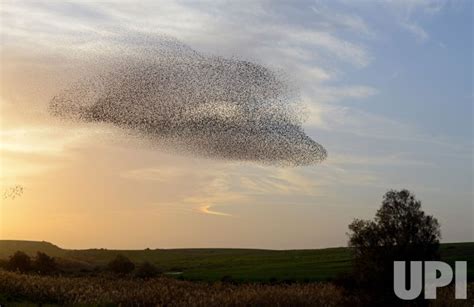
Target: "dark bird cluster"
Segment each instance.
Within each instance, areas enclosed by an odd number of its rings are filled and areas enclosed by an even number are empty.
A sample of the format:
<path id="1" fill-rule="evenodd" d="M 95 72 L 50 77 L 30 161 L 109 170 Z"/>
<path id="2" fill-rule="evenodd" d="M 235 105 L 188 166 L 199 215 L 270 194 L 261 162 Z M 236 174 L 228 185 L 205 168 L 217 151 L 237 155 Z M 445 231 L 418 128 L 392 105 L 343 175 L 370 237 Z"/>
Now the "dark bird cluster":
<path id="1" fill-rule="evenodd" d="M 18 197 L 20 197 L 23 193 L 24 189 L 23 186 L 19 185 L 14 185 L 16 186 L 12 186 L 5 189 L 3 195 L 3 199 L 9 199 L 13 200 Z"/>
<path id="2" fill-rule="evenodd" d="M 259 64 L 232 58 L 204 55 L 173 39 L 161 39 L 157 40 L 132 42 L 104 62 L 101 71 L 80 80 L 50 100 L 50 112 L 54 115 L 79 121 L 108 123 L 134 132 L 161 145 L 168 145 L 180 152 L 212 158 L 239 161 L 253 161 L 266 164 L 287 165 L 310 165 L 324 160 L 327 154 L 323 147 L 306 135 L 301 125 L 303 112 L 294 89 L 281 75 Z"/>

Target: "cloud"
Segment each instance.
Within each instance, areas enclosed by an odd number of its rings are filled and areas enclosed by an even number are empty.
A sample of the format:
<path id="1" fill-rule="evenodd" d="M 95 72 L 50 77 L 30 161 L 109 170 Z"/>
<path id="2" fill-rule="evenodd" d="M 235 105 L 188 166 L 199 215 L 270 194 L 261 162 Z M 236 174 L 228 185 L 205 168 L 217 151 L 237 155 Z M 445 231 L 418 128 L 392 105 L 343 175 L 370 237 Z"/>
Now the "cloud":
<path id="1" fill-rule="evenodd" d="M 431 17 L 441 12 L 448 1 L 411 0 L 403 0 L 401 1 L 387 1 L 383 2 L 385 7 L 394 17 L 402 29 L 412 34 L 416 39 L 420 43 L 428 41 L 430 39 L 430 35 L 423 27 L 420 23 L 420 20 Z"/>
<path id="2" fill-rule="evenodd" d="M 0 132 L 0 164 L 5 166 L 0 173 L 0 182 L 7 182 L 11 183 L 33 175 L 42 174 L 62 166 L 68 161 L 74 158 L 74 154 L 70 149 L 81 144 L 90 137 L 98 136 L 93 129 L 75 128 L 62 126 L 61 129 L 43 123 L 42 125 L 17 127 L 13 128 L 6 124 Z M 105 130 L 101 130 L 101 134 L 104 134 Z"/>
<path id="3" fill-rule="evenodd" d="M 375 184 L 381 184 L 379 179 L 367 169 L 347 171 L 342 163 L 329 166 L 324 164 L 317 168 L 285 168 L 262 166 L 251 164 L 242 165 L 238 164 L 225 164 L 209 166 L 193 163 L 194 167 L 190 169 L 177 163 L 170 165 L 165 164 L 156 168 L 130 170 L 123 173 L 121 177 L 140 182 L 139 186 L 147 185 L 147 181 L 155 187 L 155 181 L 159 182 L 157 189 L 167 190 L 167 184 L 171 187 L 180 186 L 170 199 L 166 199 L 166 207 L 173 207 L 181 210 L 187 208 L 192 212 L 237 217 L 233 212 L 238 212 L 237 208 L 244 206 L 258 207 L 270 203 L 275 205 L 280 204 L 288 205 L 309 204 L 314 205 L 321 203 L 316 200 L 326 197 L 328 189 L 346 188 L 352 186 L 371 186 Z M 152 206 L 161 207 L 164 201 L 155 202 L 151 201 Z M 181 186 L 186 186 L 184 191 Z"/>
<path id="4" fill-rule="evenodd" d="M 121 2 L 119 6 L 112 3 L 68 2 L 25 2 L 2 5 L 3 26 L 2 33 L 9 44 L 24 43 L 46 46 L 49 44 L 51 48 L 67 48 L 71 50 L 117 35 L 118 29 L 127 32 L 161 33 L 176 37 L 200 50 L 215 53 L 234 54 L 265 59 L 269 56 L 273 57 L 272 48 L 283 48 L 297 50 L 310 56 L 311 60 L 321 58 L 320 64 L 331 58 L 358 66 L 365 66 L 372 60 L 365 47 L 353 41 L 339 37 L 338 32 L 347 30 L 369 34 L 371 30 L 359 16 L 332 11 L 326 14 L 327 8 L 318 7 L 319 13 L 314 13 L 315 6 L 295 6 L 282 3 L 268 3 L 264 1 L 248 1 L 243 4 L 234 4 L 227 2 L 215 2 L 204 4 L 162 1 L 137 4 L 132 2 Z"/>
<path id="5" fill-rule="evenodd" d="M 199 208 L 199 212 L 201 212 L 207 214 L 221 216 L 232 216 L 231 214 L 227 214 L 227 213 L 220 212 L 213 210 L 210 209 L 215 206 L 211 205 L 205 205 Z"/>
<path id="6" fill-rule="evenodd" d="M 114 6 L 112 2 L 70 2 L 66 3 L 41 1 L 33 3 L 25 1 L 13 5 L 7 4 L 1 7 L 4 24 L 1 31 L 7 45 L 21 45 L 30 50 L 47 50 L 73 57 L 81 56 L 86 53 L 97 54 L 108 52 L 109 48 L 104 48 L 104 42 L 117 41 L 127 42 L 131 32 L 140 35 L 163 34 L 174 36 L 202 54 L 217 54 L 232 58 L 235 54 L 240 58 L 260 63 L 272 69 L 284 70 L 303 93 L 320 95 L 315 103 L 319 103 L 327 98 L 334 102 L 344 96 L 339 94 L 351 87 L 365 86 L 359 85 L 331 86 L 326 83 L 336 80 L 343 72 L 346 65 L 362 68 L 370 64 L 374 59 L 361 37 L 372 37 L 374 32 L 370 25 L 352 10 L 334 9 L 320 2 L 302 2 L 297 5 L 283 2 L 252 1 L 236 4 L 228 2 L 208 2 L 204 3 L 157 1 L 138 4 L 126 1 Z M 96 66 L 104 65 L 97 61 Z"/>
<path id="7" fill-rule="evenodd" d="M 352 33 L 362 35 L 368 37 L 373 37 L 374 33 L 368 24 L 359 16 L 355 14 L 339 12 L 332 9 L 320 1 L 316 1 L 315 5 L 311 6 L 312 11 L 314 12 L 315 18 L 315 23 L 332 31 L 337 30 L 345 30 Z"/>
<path id="8" fill-rule="evenodd" d="M 309 129 L 312 127 L 328 131 L 351 134 L 353 137 L 382 139 L 394 141 L 408 141 L 439 142 L 432 137 L 422 134 L 411 124 L 402 122 L 383 116 L 360 110 L 352 106 L 345 106 L 322 103 L 324 104 L 312 105 L 308 111 L 310 114 L 307 124 Z"/>
<path id="9" fill-rule="evenodd" d="M 100 50 L 97 46 L 111 40 L 123 40 L 123 33 L 163 33 L 175 36 L 203 54 L 221 54 L 231 57 L 237 54 L 241 58 L 251 59 L 267 67 L 281 69 L 287 72 L 308 99 L 304 98 L 312 115 L 306 125 L 330 131 L 344 131 L 360 137 L 371 137 L 395 139 L 413 138 L 414 127 L 370 112 L 364 106 L 364 112 L 356 106 L 341 106 L 337 103 L 348 98 L 362 100 L 378 93 L 377 89 L 369 85 L 335 82 L 348 70 L 359 69 L 371 64 L 375 59 L 370 49 L 370 43 L 380 38 L 379 27 L 372 15 L 371 8 L 378 9 L 386 26 L 397 28 L 405 24 L 421 33 L 429 34 L 422 26 L 423 16 L 439 14 L 445 2 L 419 1 L 383 1 L 375 6 L 369 1 L 338 1 L 335 5 L 319 1 L 293 3 L 258 1 L 247 1 L 243 4 L 224 2 L 193 3 L 189 2 L 146 2 L 139 5 L 132 2 L 124 2 L 119 5 L 108 2 L 37 2 L 33 3 L 25 1 L 12 4 L 7 3 L 1 7 L 3 20 L 2 34 L 5 39 L 5 45 L 22 44 L 29 46 L 28 50 L 47 49 L 70 55 L 91 53 L 95 56 Z M 200 107 L 198 113 L 205 113 L 212 105 Z M 219 117 L 224 114 L 222 107 L 214 110 Z"/>
<path id="10" fill-rule="evenodd" d="M 355 99 L 360 100 L 376 95 L 378 92 L 375 88 L 367 86 L 358 85 L 348 86 L 331 86 L 327 86 L 314 88 L 312 91 L 312 95 L 318 104 L 325 104 L 337 102 L 348 99 L 355 100 Z M 311 104 L 311 98 L 310 97 L 305 97 L 306 101 Z"/>
<path id="11" fill-rule="evenodd" d="M 422 27 L 414 23 L 402 22 L 401 25 L 402 27 L 410 32 L 416 37 L 418 41 L 423 42 L 429 39 L 429 35 L 428 34 Z"/>

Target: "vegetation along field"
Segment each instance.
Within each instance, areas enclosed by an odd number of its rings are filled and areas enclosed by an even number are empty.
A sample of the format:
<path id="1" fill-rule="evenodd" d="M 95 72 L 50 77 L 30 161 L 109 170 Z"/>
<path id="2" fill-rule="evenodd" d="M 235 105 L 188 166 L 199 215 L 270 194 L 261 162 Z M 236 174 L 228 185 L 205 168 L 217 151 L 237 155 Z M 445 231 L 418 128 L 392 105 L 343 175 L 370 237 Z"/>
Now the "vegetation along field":
<path id="1" fill-rule="evenodd" d="M 100 249 L 72 250 L 64 249 L 47 242 L 0 240 L 0 259 L 6 259 L 18 250 L 33 256 L 40 251 L 56 258 L 59 264 L 73 272 L 85 272 L 94 270 L 105 265 L 119 254 L 126 256 L 135 263 L 150 262 L 168 275 L 188 280 L 215 281 L 224 279 L 240 282 L 297 281 L 325 281 L 335 278 L 339 275 L 350 270 L 351 266 L 351 254 L 348 248 L 334 248 L 307 250 L 269 250 L 247 249 L 156 249 L 134 250 L 114 250 Z M 440 251 L 441 259 L 450 263 L 457 261 L 468 261 L 468 277 L 469 281 L 474 281 L 474 270 L 470 264 L 474 263 L 474 243 L 448 243 L 441 245 Z"/>

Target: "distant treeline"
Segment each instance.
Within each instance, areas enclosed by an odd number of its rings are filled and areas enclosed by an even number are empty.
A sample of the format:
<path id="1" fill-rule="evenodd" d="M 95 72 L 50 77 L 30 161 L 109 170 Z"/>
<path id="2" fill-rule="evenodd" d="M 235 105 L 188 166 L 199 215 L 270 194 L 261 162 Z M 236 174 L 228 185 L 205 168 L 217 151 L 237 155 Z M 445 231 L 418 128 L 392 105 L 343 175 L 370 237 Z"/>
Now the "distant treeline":
<path id="1" fill-rule="evenodd" d="M 154 265 L 145 261 L 137 265 L 124 255 L 119 254 L 105 265 L 102 266 L 98 265 L 92 267 L 81 262 L 76 262 L 67 259 L 52 257 L 42 252 L 37 252 L 36 257 L 31 257 L 23 251 L 17 251 L 7 260 L 0 260 L 0 268 L 10 271 L 25 273 L 32 273 L 42 275 L 86 274 L 114 274 L 122 277 L 127 276 L 131 276 L 139 278 L 150 278 L 158 276 L 163 272 Z"/>

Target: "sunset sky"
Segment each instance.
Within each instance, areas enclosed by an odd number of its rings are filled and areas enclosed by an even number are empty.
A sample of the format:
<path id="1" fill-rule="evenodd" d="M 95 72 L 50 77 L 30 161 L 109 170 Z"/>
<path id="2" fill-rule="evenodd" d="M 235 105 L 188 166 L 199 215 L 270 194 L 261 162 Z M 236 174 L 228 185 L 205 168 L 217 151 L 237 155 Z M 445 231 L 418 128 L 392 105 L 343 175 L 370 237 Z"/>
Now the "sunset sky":
<path id="1" fill-rule="evenodd" d="M 474 241 L 473 168 L 473 2 L 469 0 L 449 1 L 404 0 L 400 1 L 276 1 L 258 0 L 238 2 L 214 1 L 153 1 L 137 4 L 133 1 L 2 1 L 0 5 L 1 47 L 0 72 L 0 182 L 2 195 L 0 210 L 0 239 L 45 240 L 66 248 L 104 247 L 109 248 L 241 247 L 285 249 L 343 246 L 347 244 L 347 225 L 355 218 L 372 218 L 387 190 L 408 188 L 422 201 L 424 210 L 440 220 L 444 242 Z M 51 98 L 95 64 L 86 61 L 94 53 L 107 53 L 109 43 L 134 34 L 173 36 L 201 53 L 252 60 L 283 72 L 298 86 L 302 100 L 307 106 L 306 133 L 327 148 L 328 158 L 319 165 L 299 167 L 264 166 L 256 163 L 207 159 L 160 149 L 111 126 L 62 121 L 48 115 L 47 106 Z M 14 198 L 3 193 L 18 185 L 23 187 L 23 194 Z"/>

